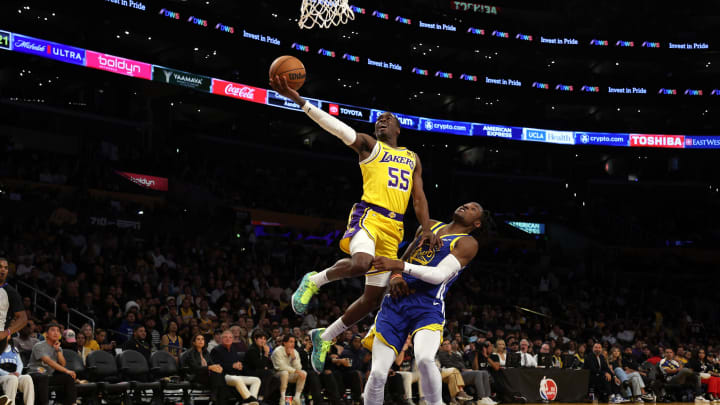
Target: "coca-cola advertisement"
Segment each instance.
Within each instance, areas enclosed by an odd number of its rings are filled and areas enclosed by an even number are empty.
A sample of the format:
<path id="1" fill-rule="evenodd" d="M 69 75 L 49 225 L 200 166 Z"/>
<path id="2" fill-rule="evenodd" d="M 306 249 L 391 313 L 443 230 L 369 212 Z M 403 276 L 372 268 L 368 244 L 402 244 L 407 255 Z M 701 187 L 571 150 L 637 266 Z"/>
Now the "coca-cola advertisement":
<path id="1" fill-rule="evenodd" d="M 213 79 L 212 93 L 240 99 L 257 103 L 266 104 L 267 95 L 267 91 L 264 89 L 237 83 L 217 79 Z"/>
<path id="2" fill-rule="evenodd" d="M 119 175 L 144 188 L 160 191 L 168 191 L 168 178 L 163 177 L 159 177 L 141 174 L 117 171 L 116 169 L 115 173 Z"/>

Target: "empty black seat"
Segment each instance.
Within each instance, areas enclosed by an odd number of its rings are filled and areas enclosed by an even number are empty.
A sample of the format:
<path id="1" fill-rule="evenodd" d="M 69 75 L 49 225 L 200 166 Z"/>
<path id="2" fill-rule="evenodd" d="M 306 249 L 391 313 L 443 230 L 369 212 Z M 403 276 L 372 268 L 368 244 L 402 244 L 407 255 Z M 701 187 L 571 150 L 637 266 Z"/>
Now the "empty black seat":
<path id="1" fill-rule="evenodd" d="M 114 402 L 113 400 L 124 403 L 128 403 L 128 392 L 131 388 L 130 383 L 121 380 L 115 360 L 112 355 L 102 350 L 91 352 L 87 357 L 85 367 L 89 381 L 97 383 L 98 392 L 103 394 L 103 398 L 109 402 Z"/>
<path id="2" fill-rule="evenodd" d="M 117 355 L 117 364 L 123 379 L 130 381 L 131 389 L 135 391 L 135 397 L 133 402 L 140 402 L 139 396 L 146 390 L 153 390 L 153 402 L 162 400 L 162 384 L 158 381 L 153 381 L 148 363 L 142 354 L 134 350 L 126 350 Z"/>
<path id="3" fill-rule="evenodd" d="M 190 382 L 183 380 L 180 376 L 180 371 L 176 360 L 169 352 L 163 351 L 157 351 L 151 355 L 150 362 L 150 371 L 153 378 L 161 382 L 163 390 L 163 397 L 165 397 L 165 390 L 182 390 L 183 403 L 190 403 L 189 391 L 192 385 Z"/>

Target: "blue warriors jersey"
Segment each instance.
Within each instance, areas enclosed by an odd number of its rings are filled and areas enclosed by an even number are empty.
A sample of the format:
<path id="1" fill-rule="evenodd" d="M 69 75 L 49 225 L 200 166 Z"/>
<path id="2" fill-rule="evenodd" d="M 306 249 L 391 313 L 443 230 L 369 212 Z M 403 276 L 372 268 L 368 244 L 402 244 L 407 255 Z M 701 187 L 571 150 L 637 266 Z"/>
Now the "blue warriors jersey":
<path id="1" fill-rule="evenodd" d="M 469 234 L 462 234 L 452 234 L 444 235 L 440 238 L 443 242 L 442 247 L 435 249 L 430 248 L 428 245 L 418 246 L 412 253 L 407 262 L 419 265 L 432 267 L 436 266 L 451 253 L 459 239 Z M 403 278 L 407 282 L 410 289 L 415 291 L 417 298 L 429 302 L 441 302 L 444 310 L 444 299 L 449 288 L 460 275 L 462 271 L 462 268 L 455 276 L 444 282 L 438 285 L 434 285 L 421 280 L 411 275 L 403 274 Z M 439 222 L 432 226 L 431 230 L 436 234 L 448 224 Z"/>
<path id="2" fill-rule="evenodd" d="M 367 336 L 362 342 L 365 347 L 371 350 L 374 338 L 378 338 L 397 353 L 404 343 L 408 335 L 424 329 L 443 331 L 445 319 L 445 297 L 449 288 L 461 274 L 462 268 L 456 275 L 438 285 L 434 285 L 407 274 L 403 274 L 403 279 L 407 282 L 412 294 L 394 300 L 389 294 L 385 296 L 373 326 Z M 443 246 L 438 249 L 432 249 L 427 246 L 419 246 L 412 253 L 408 262 L 415 264 L 432 267 L 436 266 L 452 252 L 458 240 L 468 234 L 448 234 L 441 237 Z M 443 223 L 437 223 L 430 229 L 436 234 L 447 225 Z"/>

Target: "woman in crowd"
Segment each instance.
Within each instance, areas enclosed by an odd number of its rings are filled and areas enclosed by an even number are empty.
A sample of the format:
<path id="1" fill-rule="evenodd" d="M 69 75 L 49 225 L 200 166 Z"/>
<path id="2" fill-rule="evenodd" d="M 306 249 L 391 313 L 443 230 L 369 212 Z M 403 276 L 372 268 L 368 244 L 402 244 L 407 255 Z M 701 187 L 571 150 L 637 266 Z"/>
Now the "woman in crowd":
<path id="1" fill-rule="evenodd" d="M 213 402 L 222 405 L 226 405 L 233 392 L 226 383 L 223 374 L 223 369 L 219 364 L 209 365 L 210 355 L 206 348 L 204 336 L 198 334 L 193 337 L 191 341 L 191 347 L 187 352 L 183 354 L 181 364 L 188 369 L 187 376 L 189 381 L 205 386 L 209 386 L 214 397 Z"/>
<path id="2" fill-rule="evenodd" d="M 502 339 L 498 339 L 495 344 L 495 350 L 492 352 L 497 355 L 498 362 L 500 363 L 500 366 L 504 368 L 506 363 L 507 353 L 506 344 L 504 340 Z"/>
<path id="3" fill-rule="evenodd" d="M 82 326 L 78 335 L 78 346 L 80 346 L 80 335 L 83 335 L 84 339 L 84 343 L 82 347 L 82 351 L 83 359 L 85 359 L 89 353 L 93 351 L 100 350 L 100 347 L 97 341 L 95 340 L 92 327 L 90 324 L 87 323 Z"/>

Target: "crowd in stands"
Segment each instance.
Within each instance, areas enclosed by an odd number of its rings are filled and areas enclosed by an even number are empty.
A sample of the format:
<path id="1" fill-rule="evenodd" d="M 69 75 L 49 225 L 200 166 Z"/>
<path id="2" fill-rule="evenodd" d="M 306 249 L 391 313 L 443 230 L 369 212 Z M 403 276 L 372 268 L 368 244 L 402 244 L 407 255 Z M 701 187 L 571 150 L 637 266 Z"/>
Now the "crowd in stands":
<path id="1" fill-rule="evenodd" d="M 344 401 L 359 404 L 370 358 L 360 342 L 373 320 L 370 316 L 339 337 L 322 375 L 316 375 L 309 366 L 309 329 L 331 324 L 362 290 L 362 279 L 343 280 L 324 287 L 303 318 L 295 315 L 288 302 L 303 273 L 324 268 L 341 256 L 334 242 L 298 240 L 293 233 L 258 237 L 252 224 L 214 206 L 187 210 L 176 197 L 168 197 L 166 206 L 137 214 L 142 207 L 136 202 L 89 196 L 88 186 L 124 192 L 134 187 L 108 170 L 88 170 L 59 158 L 35 169 L 15 159 L 0 164 L 0 173 L 5 177 L 78 187 L 69 190 L 19 189 L 3 184 L 0 192 L 1 220 L 0 254 L 10 260 L 10 284 L 17 284 L 30 322 L 12 342 L 29 363 L 34 346 L 48 339 L 48 326 L 57 323 L 63 346 L 85 358 L 93 351 L 137 350 L 148 360 L 153 352 L 166 351 L 179 362 L 195 367 L 189 378 L 220 388 L 220 402 L 234 397 L 245 402 L 301 402 L 302 398 L 339 405 Z M 606 351 L 596 377 L 603 380 L 608 371 L 612 385 L 593 380 L 593 393 L 617 401 L 660 395 L 639 368 L 647 361 L 667 364 L 668 381 L 678 378 L 694 387 L 688 396 L 700 398 L 701 389 L 710 399 L 720 395 L 718 322 L 720 314 L 711 294 L 697 294 L 717 279 L 698 277 L 709 265 L 685 256 L 667 256 L 595 247 L 577 254 L 540 240 L 514 240 L 506 235 L 487 241 L 447 297 L 445 337 L 437 359 L 447 386 L 446 399 L 450 402 L 473 398 L 485 404 L 519 400 L 498 371 L 514 353 L 520 352 L 520 366 L 538 366 L 542 352 L 551 354 L 548 366 L 581 367 L 599 342 L 600 353 Z M 208 167 L 185 173 L 178 181 L 190 182 L 209 176 L 210 191 L 240 204 L 343 219 L 354 191 L 337 192 L 321 188 L 326 183 L 310 181 L 320 168 L 309 167 L 301 171 L 274 172 L 238 162 L 238 171 L 257 175 L 232 177 L 231 170 Z M 422 387 L 412 388 L 419 380 L 412 364 L 412 342 L 406 343 L 388 380 L 388 399 L 401 404 L 422 398 Z M 89 220 L 94 216 L 132 219 L 138 225 L 124 228 Z M 285 179 L 255 196 L 225 190 L 250 190 L 258 183 Z M 58 302 L 56 312 L 34 300 L 32 287 Z M 317 192 L 283 194 L 283 185 L 301 183 Z M 333 198 L 319 205 L 313 194 Z M 336 183 L 357 184 L 339 174 Z M 494 200 L 498 206 L 511 206 L 509 202 Z M 93 320 L 77 317 L 72 308 Z"/>
<path id="2" fill-rule="evenodd" d="M 79 215 L 74 223 L 56 222 L 59 210 L 77 213 L 77 198 L 27 193 L 23 200 L 33 207 L 32 216 L 18 215 L 2 219 L 5 230 L 0 249 L 10 262 L 10 282 L 27 284 L 58 300 L 57 314 L 34 307 L 30 289 L 19 288 L 30 320 L 13 343 L 28 360 L 34 345 L 47 339 L 47 324 L 61 323 L 62 346 L 78 352 L 84 359 L 93 351 L 137 350 L 148 359 L 154 351 L 168 351 L 179 363 L 185 355 L 188 363 L 223 371 L 224 378 L 207 380 L 207 384 L 229 387 L 224 400 L 238 394 L 243 402 L 285 402 L 286 395 L 298 404 L 302 390 L 305 398 L 325 398 L 333 404 L 358 403 L 371 356 L 359 345 L 372 320 L 369 316 L 339 338 L 322 376 L 310 370 L 308 330 L 330 324 L 361 290 L 361 279 L 342 280 L 322 290 L 304 318 L 294 315 L 288 301 L 299 277 L 307 269 L 322 268 L 340 255 L 334 245 L 273 237 L 250 238 L 254 227 L 246 223 L 237 235 L 218 236 L 210 228 L 195 234 L 181 233 L 168 234 L 141 229 L 115 229 L 89 224 Z M 510 353 L 523 352 L 521 367 L 538 365 L 538 353 L 552 353 L 551 366 L 561 366 L 570 354 L 582 359 L 598 341 L 614 378 L 623 379 L 619 385 L 608 388 L 613 401 L 650 395 L 629 372 L 617 372 L 619 360 L 612 355 L 616 346 L 622 353 L 631 352 L 633 363 L 621 356 L 622 364 L 642 364 L 671 348 L 683 365 L 693 352 L 705 353 L 704 361 L 685 368 L 713 375 L 718 369 L 718 334 L 712 325 L 718 314 L 708 303 L 709 296 L 692 297 L 690 284 L 671 298 L 662 293 L 666 279 L 646 279 L 643 289 L 629 289 L 622 276 L 607 270 L 619 259 L 595 256 L 589 266 L 568 266 L 560 252 L 548 252 L 541 243 L 526 251 L 498 242 L 489 242 L 448 295 L 446 337 L 437 359 L 441 368 L 457 370 L 442 373 L 448 388 L 446 399 L 451 402 L 474 398 L 487 405 L 496 400 L 515 401 L 513 387 L 503 387 L 492 361 L 502 366 Z M 412 365 L 412 345 L 409 341 L 388 381 L 388 398 L 402 404 L 422 397 L 422 388 L 412 397 L 412 384 L 418 380 Z M 66 327 L 71 307 L 95 320 L 84 325 L 74 317 L 75 327 Z M 711 396 L 720 393 L 713 377 L 706 388 Z M 85 201 L 84 208 L 111 203 Z M 608 387 L 597 384 L 598 396 Z M 635 271 L 647 271 L 640 261 Z"/>

